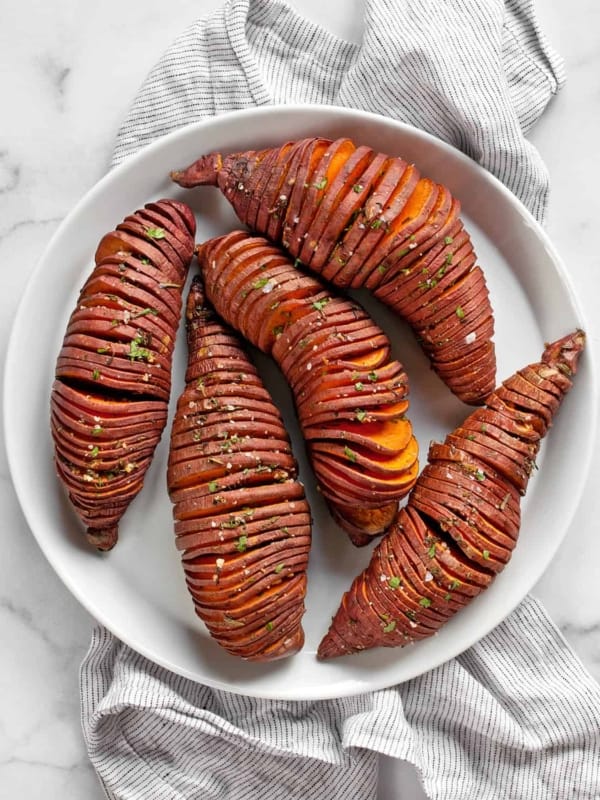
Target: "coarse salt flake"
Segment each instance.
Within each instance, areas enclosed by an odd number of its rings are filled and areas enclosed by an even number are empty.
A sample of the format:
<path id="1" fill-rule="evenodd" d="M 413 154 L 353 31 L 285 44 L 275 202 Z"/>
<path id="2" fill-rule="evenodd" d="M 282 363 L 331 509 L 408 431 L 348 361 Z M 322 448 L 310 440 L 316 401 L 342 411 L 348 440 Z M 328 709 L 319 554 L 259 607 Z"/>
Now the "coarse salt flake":
<path id="1" fill-rule="evenodd" d="M 475 342 L 477 337 L 477 333 L 473 331 L 468 334 L 465 338 L 465 342 L 468 346 L 469 345 Z"/>

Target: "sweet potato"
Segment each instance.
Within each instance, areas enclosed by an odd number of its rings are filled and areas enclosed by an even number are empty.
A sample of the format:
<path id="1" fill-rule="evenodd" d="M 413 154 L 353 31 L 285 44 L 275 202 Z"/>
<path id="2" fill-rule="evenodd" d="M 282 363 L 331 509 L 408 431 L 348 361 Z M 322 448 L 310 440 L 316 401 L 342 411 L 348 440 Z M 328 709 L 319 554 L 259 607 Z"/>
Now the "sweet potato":
<path id="1" fill-rule="evenodd" d="M 181 307 L 181 291 L 194 250 L 195 219 L 190 209 L 177 201 L 161 200 L 135 212 L 102 238 L 95 254 L 96 265 L 80 292 L 76 308 L 72 312 L 57 360 L 51 399 L 51 424 L 57 472 L 67 490 L 74 509 L 87 527 L 87 539 L 100 550 L 110 550 L 117 541 L 119 520 L 140 489 L 165 424 L 171 383 L 171 360 Z"/>
<path id="2" fill-rule="evenodd" d="M 495 385 L 494 320 L 483 273 L 477 264 L 471 241 L 460 219 L 460 205 L 446 187 L 420 175 L 416 167 L 343 138 L 333 141 L 314 137 L 257 153 L 209 154 L 170 176 L 182 186 L 218 185 L 242 221 L 255 231 L 284 246 L 294 260 L 340 287 L 366 287 L 410 324 L 437 374 L 461 400 L 474 405 L 482 404 Z M 469 369 L 476 361 L 477 371 Z"/>
<path id="3" fill-rule="evenodd" d="M 359 305 L 330 293 L 316 278 L 299 272 L 281 251 L 266 240 L 238 231 L 204 243 L 198 249 L 199 264 L 204 278 L 207 296 L 221 316 L 264 352 L 274 357 L 291 386 L 300 424 L 319 488 L 336 518 L 355 544 L 364 545 L 390 525 L 400 499 L 406 495 L 415 481 L 418 469 L 417 444 L 406 416 L 408 384 L 403 365 L 390 357 L 390 342 Z M 331 150 L 331 161 L 339 156 L 338 150 Z"/>
<path id="4" fill-rule="evenodd" d="M 430 635 L 488 586 L 507 563 L 517 543 L 520 523 L 520 497 L 525 492 L 540 444 L 564 396 L 569 389 L 586 338 L 579 330 L 547 346 L 540 361 L 516 372 L 491 394 L 485 407 L 475 411 L 441 444 L 431 444 L 427 464 L 393 525 L 374 550 L 368 567 L 355 579 L 342 601 L 318 650 L 319 659 L 327 659 L 378 646 L 401 646 Z"/>
<path id="5" fill-rule="evenodd" d="M 232 654 L 248 659 L 264 661 L 291 655 L 302 647 L 304 635 L 301 629 L 311 528 L 309 508 L 297 476 L 297 468 L 282 421 L 254 367 L 235 336 L 206 305 L 200 278 L 193 279 L 187 303 L 188 363 L 185 388 L 178 401 L 171 434 L 167 480 L 175 521 L 176 542 L 196 612 L 215 640 Z M 256 417 L 253 406 L 261 411 Z"/>

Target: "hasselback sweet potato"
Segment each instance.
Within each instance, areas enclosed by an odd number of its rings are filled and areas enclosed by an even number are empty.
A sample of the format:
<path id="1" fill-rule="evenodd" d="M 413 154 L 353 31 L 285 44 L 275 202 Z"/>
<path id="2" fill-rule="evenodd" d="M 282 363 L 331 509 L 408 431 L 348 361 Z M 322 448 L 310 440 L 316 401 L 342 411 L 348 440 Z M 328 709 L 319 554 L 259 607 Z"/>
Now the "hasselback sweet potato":
<path id="1" fill-rule="evenodd" d="M 222 317 L 262 351 L 274 357 L 292 388 L 299 421 L 320 490 L 335 516 L 355 544 L 363 545 L 384 531 L 395 515 L 399 499 L 405 496 L 413 484 L 418 471 L 417 444 L 406 416 L 408 387 L 406 372 L 399 362 L 390 357 L 390 340 L 358 304 L 331 293 L 319 280 L 296 269 L 286 254 L 263 238 L 239 231 L 206 242 L 197 249 L 207 297 Z"/>
<path id="2" fill-rule="evenodd" d="M 283 422 L 256 370 L 236 337 L 205 303 L 201 280 L 196 277 L 192 282 L 186 310 L 188 349 L 186 386 L 179 399 L 171 433 L 167 484 L 174 509 L 176 540 L 195 609 L 216 641 L 231 653 L 246 659 L 265 661 L 291 655 L 302 647 L 304 637 L 301 625 L 311 533 L 310 514 Z"/>
<path id="3" fill-rule="evenodd" d="M 447 436 L 443 444 L 431 444 L 427 463 L 397 520 L 377 546 L 368 565 L 344 595 L 329 630 L 318 648 L 318 658 L 326 659 L 379 646 L 397 647 L 434 634 L 444 623 L 491 583 L 495 575 L 505 567 L 517 542 L 520 524 L 520 498 L 525 492 L 539 447 L 567 390 L 585 342 L 583 333 L 579 331 L 547 346 L 540 361 L 517 372 L 489 396 L 486 406 L 473 412 L 460 427 Z"/>
<path id="4" fill-rule="evenodd" d="M 181 292 L 194 251 L 195 219 L 189 207 L 172 199 L 150 203 L 127 218 L 101 240 L 95 255 L 95 266 L 82 289 L 70 318 L 57 361 L 51 396 L 51 424 L 57 472 L 67 490 L 74 509 L 87 527 L 87 539 L 100 550 L 110 550 L 117 541 L 119 520 L 140 489 L 165 424 L 170 390 L 172 353 L 181 310 Z"/>
<path id="5" fill-rule="evenodd" d="M 495 386 L 494 321 L 484 274 L 477 264 L 471 240 L 460 218 L 460 204 L 445 187 L 421 176 L 415 166 L 344 139 L 309 138 L 267 150 L 226 155 L 211 153 L 171 176 L 180 186 L 217 185 L 243 221 L 253 230 L 284 246 L 295 260 L 340 287 L 367 287 L 383 302 L 409 322 L 438 375 L 462 401 L 480 405 Z"/>

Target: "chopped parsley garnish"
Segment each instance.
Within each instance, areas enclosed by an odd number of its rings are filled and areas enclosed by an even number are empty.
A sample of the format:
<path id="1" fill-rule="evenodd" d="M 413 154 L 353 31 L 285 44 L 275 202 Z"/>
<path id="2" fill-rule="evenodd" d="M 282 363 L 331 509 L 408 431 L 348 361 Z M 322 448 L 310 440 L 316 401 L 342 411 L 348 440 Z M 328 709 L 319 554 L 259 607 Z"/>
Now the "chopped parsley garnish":
<path id="1" fill-rule="evenodd" d="M 346 445 L 344 448 L 344 453 L 347 458 L 352 462 L 356 462 L 357 458 L 357 454 L 348 447 Z"/>
<path id="2" fill-rule="evenodd" d="M 325 297 L 320 300 L 316 300 L 311 304 L 313 308 L 314 308 L 318 311 L 322 311 L 325 306 L 326 306 L 330 299 L 331 298 Z"/>
<path id="3" fill-rule="evenodd" d="M 241 553 L 245 552 L 247 547 L 247 535 L 242 534 L 238 539 L 235 546 L 236 550 Z"/>
<path id="4" fill-rule="evenodd" d="M 383 627 L 383 631 L 384 633 L 388 633 L 393 632 L 396 628 L 397 623 L 394 619 L 387 624 Z"/>
<path id="5" fill-rule="evenodd" d="M 161 239 L 165 238 L 165 229 L 158 227 L 148 227 L 145 232 L 148 237 L 152 239 Z"/>
<path id="6" fill-rule="evenodd" d="M 263 277 L 258 279 L 252 284 L 252 288 L 257 289 L 262 289 L 268 283 L 270 279 L 267 277 Z"/>
<path id="7" fill-rule="evenodd" d="M 461 306 L 457 306 L 455 313 L 459 320 L 463 320 L 465 317 L 465 313 Z"/>
<path id="8" fill-rule="evenodd" d="M 396 576 L 394 576 L 388 579 L 388 587 L 394 590 L 400 587 L 402 582 L 400 578 Z"/>

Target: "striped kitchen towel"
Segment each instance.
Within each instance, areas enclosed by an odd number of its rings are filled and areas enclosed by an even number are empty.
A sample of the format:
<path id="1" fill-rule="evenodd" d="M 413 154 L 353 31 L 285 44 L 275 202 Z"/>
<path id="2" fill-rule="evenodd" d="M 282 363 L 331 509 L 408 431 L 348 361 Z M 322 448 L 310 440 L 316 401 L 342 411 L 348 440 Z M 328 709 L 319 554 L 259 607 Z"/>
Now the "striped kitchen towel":
<path id="1" fill-rule="evenodd" d="M 109 798 L 123 800 L 188 800 L 199 798 L 250 800 L 371 800 L 377 793 L 377 753 L 405 759 L 415 764 L 428 796 L 437 800 L 579 800 L 600 798 L 600 688 L 582 667 L 541 606 L 528 597 L 506 621 L 461 656 L 412 681 L 368 694 L 316 702 L 271 701 L 231 694 L 191 682 L 148 661 L 98 627 L 81 670 L 82 723 L 89 754 Z M 503 181 L 542 221 L 548 198 L 548 175 L 538 154 L 524 136 L 563 81 L 562 65 L 539 29 L 530 0 L 366 0 L 362 44 L 344 42 L 304 18 L 282 0 L 230 0 L 222 9 L 195 23 L 178 38 L 149 75 L 119 133 L 114 164 L 151 141 L 187 123 L 232 110 L 276 103 L 320 103 L 363 108 L 415 125 L 460 148 Z"/>

